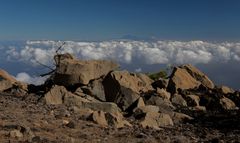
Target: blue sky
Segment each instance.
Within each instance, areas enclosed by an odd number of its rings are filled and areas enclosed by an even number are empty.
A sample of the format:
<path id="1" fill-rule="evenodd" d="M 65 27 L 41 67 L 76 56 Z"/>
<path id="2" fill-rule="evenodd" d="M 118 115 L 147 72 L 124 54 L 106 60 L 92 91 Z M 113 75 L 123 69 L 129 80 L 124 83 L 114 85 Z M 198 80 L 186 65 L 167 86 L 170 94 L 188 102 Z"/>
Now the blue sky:
<path id="1" fill-rule="evenodd" d="M 119 38 L 125 35 L 132 35 L 140 37 L 156 37 L 160 39 L 175 40 L 195 40 L 226 41 L 236 41 L 240 40 L 240 1 L 238 0 L 0 0 L 0 40 L 23 40 L 42 39 L 65 40 L 105 40 Z"/>

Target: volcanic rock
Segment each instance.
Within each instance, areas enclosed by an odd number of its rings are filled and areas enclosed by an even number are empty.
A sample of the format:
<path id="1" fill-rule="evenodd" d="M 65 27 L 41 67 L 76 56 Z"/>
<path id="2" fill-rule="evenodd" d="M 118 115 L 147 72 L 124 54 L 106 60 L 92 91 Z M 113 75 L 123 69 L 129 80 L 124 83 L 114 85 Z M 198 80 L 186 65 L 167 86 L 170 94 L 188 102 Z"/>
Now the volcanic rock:
<path id="1" fill-rule="evenodd" d="M 172 94 L 177 92 L 178 89 L 184 90 L 186 89 L 190 89 L 197 88 L 201 85 L 203 85 L 203 86 L 211 89 L 215 87 L 214 83 L 203 73 L 195 67 L 194 67 L 191 65 L 182 65 L 184 66 L 174 67 L 172 74 L 171 73 L 170 78 L 169 83 L 167 88 Z"/>
<path id="2" fill-rule="evenodd" d="M 214 83 L 208 78 L 205 74 L 195 67 L 189 64 L 185 65 L 184 65 L 180 68 L 186 69 L 189 74 L 195 79 L 200 82 L 201 82 L 202 85 L 211 89 L 215 87 Z"/>
<path id="3" fill-rule="evenodd" d="M 225 97 L 220 99 L 220 104 L 222 105 L 223 109 L 230 110 L 236 109 L 236 107 L 235 103 L 231 100 Z"/>
<path id="4" fill-rule="evenodd" d="M 132 104 L 140 97 L 139 94 L 142 93 L 146 92 L 153 89 L 151 85 L 152 80 L 150 78 L 143 74 L 133 74 L 126 71 L 113 71 L 108 74 L 103 81 L 104 91 L 105 91 L 106 101 L 113 102 L 115 102 L 118 106 L 124 110 L 125 110 Z"/>
<path id="5" fill-rule="evenodd" d="M 98 60 L 91 60 L 87 61 L 79 60 L 76 59 L 71 56 L 65 56 L 70 54 L 63 54 L 61 55 L 56 55 L 54 58 L 57 66 L 54 75 L 51 77 L 54 83 L 60 85 L 69 86 L 77 84 L 82 84 L 86 85 L 90 82 L 88 81 L 99 78 L 104 75 L 105 75 L 111 71 L 118 68 L 118 65 L 110 61 Z"/>
<path id="6" fill-rule="evenodd" d="M 187 103 L 186 100 L 181 96 L 183 95 L 177 94 L 173 94 L 172 99 L 171 97 L 171 101 L 174 105 L 178 105 L 187 107 Z"/>
<path id="7" fill-rule="evenodd" d="M 180 67 L 175 67 L 171 76 L 170 77 L 169 83 L 167 88 L 169 92 L 173 93 L 172 94 L 177 92 L 178 89 L 192 89 L 198 87 L 200 84 L 200 82 L 195 79 L 188 73 L 186 69 L 178 68 Z"/>

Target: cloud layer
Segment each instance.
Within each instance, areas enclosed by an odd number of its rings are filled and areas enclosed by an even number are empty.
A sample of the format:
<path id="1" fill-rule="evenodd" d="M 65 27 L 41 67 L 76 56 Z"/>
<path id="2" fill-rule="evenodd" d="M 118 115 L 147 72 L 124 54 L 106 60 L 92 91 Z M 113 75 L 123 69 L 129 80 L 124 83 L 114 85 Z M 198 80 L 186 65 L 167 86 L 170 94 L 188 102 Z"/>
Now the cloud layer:
<path id="1" fill-rule="evenodd" d="M 66 41 L 66 44 L 62 50 L 61 53 L 67 52 L 75 55 L 81 59 L 108 59 L 116 61 L 121 63 L 128 64 L 132 64 L 136 62 L 143 64 L 177 64 L 191 63 L 193 64 L 215 62 L 227 62 L 231 60 L 236 61 L 240 61 L 240 43 L 232 43 L 228 42 L 222 43 L 212 43 L 200 41 L 191 41 L 187 42 L 175 41 L 157 41 L 153 42 L 133 41 L 114 41 L 92 42 L 80 42 Z M 51 65 L 53 61 L 52 58 L 57 48 L 58 43 L 53 41 L 27 41 L 25 46 L 20 49 L 20 50 L 15 47 L 9 47 L 6 53 L 9 60 L 15 60 L 17 59 L 27 63 L 37 65 L 36 61 L 47 65 Z"/>
<path id="2" fill-rule="evenodd" d="M 182 64 L 189 63 L 197 65 L 202 65 L 206 64 L 211 67 L 211 65 L 219 65 L 223 64 L 227 66 L 231 63 L 240 63 L 240 43 L 236 42 L 224 42 L 218 43 L 199 41 L 190 41 L 186 42 L 180 41 L 142 41 L 120 40 L 116 40 L 114 41 L 90 42 L 83 42 L 65 41 L 66 43 L 60 52 L 63 53 L 67 52 L 73 54 L 81 59 L 106 59 L 115 61 L 123 65 L 130 65 L 128 67 L 134 67 L 136 72 L 144 71 L 145 67 L 158 64 Z M 0 45 L 0 64 L 5 65 L 6 60 L 9 63 L 14 62 L 23 63 L 35 68 L 40 67 L 39 63 L 54 67 L 53 58 L 58 47 L 61 43 L 54 41 L 28 41 L 19 45 Z M 27 72 L 19 67 L 17 69 L 19 73 L 16 79 L 30 83 L 42 83 L 45 79 L 34 77 L 32 77 L 26 73 L 20 73 L 21 72 Z M 230 84 L 233 83 L 236 88 L 240 86 L 235 86 L 238 81 L 231 81 L 237 78 L 228 76 L 227 79 Z M 221 75 L 223 73 L 220 72 L 215 74 Z M 240 68 L 234 68 L 234 70 L 240 70 Z M 228 67 L 233 67 L 232 65 Z M 226 69 L 227 67 L 222 67 Z"/>

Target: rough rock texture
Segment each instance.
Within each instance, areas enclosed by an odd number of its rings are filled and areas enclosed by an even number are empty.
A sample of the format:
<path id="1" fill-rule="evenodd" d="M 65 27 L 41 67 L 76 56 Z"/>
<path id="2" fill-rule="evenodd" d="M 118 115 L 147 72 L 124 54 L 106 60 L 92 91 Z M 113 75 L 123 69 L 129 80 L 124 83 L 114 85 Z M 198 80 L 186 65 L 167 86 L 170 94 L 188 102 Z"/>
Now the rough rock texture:
<path id="1" fill-rule="evenodd" d="M 102 84 L 103 79 L 101 78 L 99 79 L 90 81 L 90 82 L 87 87 L 86 89 L 85 87 L 85 92 L 89 95 L 90 95 L 101 101 L 106 101 L 106 99 L 103 85 Z"/>
<path id="2" fill-rule="evenodd" d="M 153 82 L 152 84 L 153 88 L 157 89 L 158 88 L 162 89 L 160 88 L 166 89 L 168 85 L 169 79 L 160 79 L 158 80 Z"/>
<path id="3" fill-rule="evenodd" d="M 215 86 L 213 82 L 202 72 L 195 67 L 191 65 L 181 65 L 183 66 L 175 67 L 174 66 L 173 72 L 170 77 L 169 83 L 167 89 L 172 93 L 176 93 L 178 89 L 184 90 L 185 89 L 189 89 L 198 88 L 200 84 L 201 85 L 208 88 L 213 89 Z"/>
<path id="4" fill-rule="evenodd" d="M 100 125 L 105 127 L 109 125 L 108 124 L 107 121 L 105 117 L 105 113 L 102 111 L 94 111 L 89 117 L 88 119 Z"/>
<path id="5" fill-rule="evenodd" d="M 106 76 L 103 82 L 104 89 L 106 98 L 106 101 L 113 102 L 115 102 L 118 106 L 124 110 L 125 110 L 139 98 L 140 93 L 145 92 L 146 92 L 153 89 L 151 85 L 152 80 L 148 77 L 146 75 L 140 74 L 133 74 L 126 71 L 113 71 Z"/>
<path id="6" fill-rule="evenodd" d="M 200 84 L 200 82 L 195 79 L 190 75 L 186 69 L 178 68 L 180 67 L 175 67 L 171 76 L 170 77 L 169 83 L 168 86 L 168 91 L 172 93 L 176 93 L 178 89 L 192 89 L 198 87 Z"/>
<path id="7" fill-rule="evenodd" d="M 236 92 L 235 91 L 229 87 L 225 86 L 222 86 L 218 89 L 221 91 L 218 91 L 223 93 L 224 94 L 228 94 Z"/>
<path id="8" fill-rule="evenodd" d="M 0 82 L 2 80 L 6 80 L 11 82 L 12 84 L 17 82 L 17 80 L 12 76 L 4 70 L 2 69 L 0 69 Z"/>
<path id="9" fill-rule="evenodd" d="M 195 95 L 186 95 L 185 98 L 186 102 L 187 100 L 187 105 L 191 107 L 198 106 L 199 106 L 200 98 L 199 96 Z"/>
<path id="10" fill-rule="evenodd" d="M 54 57 L 57 65 L 55 73 L 52 78 L 53 82 L 56 84 L 60 85 L 69 86 L 77 84 L 88 84 L 90 80 L 96 79 L 101 77 L 102 76 L 115 69 L 118 68 L 118 65 L 110 61 L 96 60 L 82 61 L 84 60 L 78 60 L 72 57 L 68 57 L 64 58 L 60 57 L 63 56 L 63 57 L 66 55 L 59 55 Z"/>
<path id="11" fill-rule="evenodd" d="M 225 97 L 220 99 L 220 103 L 224 109 L 229 110 L 237 109 L 236 108 L 236 107 L 235 103 L 231 100 Z"/>
<path id="12" fill-rule="evenodd" d="M 13 87 L 13 85 L 10 81 L 6 80 L 1 80 L 0 83 L 0 91 L 3 91 Z"/>
<path id="13" fill-rule="evenodd" d="M 171 99 L 171 101 L 173 104 L 187 107 L 187 103 L 185 99 L 179 94 L 174 94 Z"/>
<path id="14" fill-rule="evenodd" d="M 200 82 L 201 82 L 202 85 L 211 89 L 215 87 L 214 83 L 208 78 L 205 74 L 195 67 L 189 64 L 188 65 L 184 65 L 180 68 L 186 69 L 189 74 L 195 79 Z"/>
<path id="15" fill-rule="evenodd" d="M 57 85 L 53 87 L 50 91 L 46 93 L 44 97 L 47 104 L 61 104 L 63 103 L 63 99 L 65 95 L 70 94 L 66 89 L 66 88 L 62 86 L 57 86 Z"/>

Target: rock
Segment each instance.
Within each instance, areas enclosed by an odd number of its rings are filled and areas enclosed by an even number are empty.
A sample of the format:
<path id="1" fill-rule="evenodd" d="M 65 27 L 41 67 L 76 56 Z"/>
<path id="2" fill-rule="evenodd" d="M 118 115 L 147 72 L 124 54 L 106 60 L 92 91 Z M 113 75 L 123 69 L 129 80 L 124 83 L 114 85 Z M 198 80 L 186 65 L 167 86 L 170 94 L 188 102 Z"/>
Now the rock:
<path id="1" fill-rule="evenodd" d="M 200 99 L 199 96 L 195 95 L 185 95 L 185 100 L 187 101 L 187 105 L 192 107 L 199 106 Z"/>
<path id="2" fill-rule="evenodd" d="M 94 111 L 88 108 L 79 108 L 75 106 L 73 107 L 72 108 L 73 112 L 81 119 L 83 120 L 87 120 L 88 118 Z"/>
<path id="3" fill-rule="evenodd" d="M 187 103 L 185 99 L 179 94 L 174 94 L 171 99 L 171 101 L 174 105 L 178 105 L 187 107 Z"/>
<path id="4" fill-rule="evenodd" d="M 159 107 L 160 111 L 165 113 L 172 112 L 172 110 L 176 109 L 175 108 L 169 100 L 163 99 L 161 99 L 163 98 L 157 95 L 151 95 L 153 96 L 149 96 L 151 97 L 145 101 L 146 105 L 154 105 Z"/>
<path id="5" fill-rule="evenodd" d="M 89 117 L 88 119 L 91 121 L 93 121 L 95 123 L 105 127 L 109 125 L 108 124 L 107 121 L 105 117 L 105 113 L 102 111 L 94 111 Z"/>
<path id="6" fill-rule="evenodd" d="M 101 102 L 99 100 L 92 96 L 88 94 L 85 94 L 86 92 L 85 93 L 83 92 L 87 90 L 88 90 L 87 87 L 81 87 L 77 88 L 75 92 L 74 93 L 74 94 L 87 100 L 90 102 Z M 81 90 L 85 90 L 83 91 Z"/>
<path id="7" fill-rule="evenodd" d="M 117 97 L 116 98 L 114 102 L 124 111 L 126 111 L 133 103 L 137 101 L 137 98 L 138 100 L 140 96 L 138 96 L 140 95 L 134 92 L 130 89 L 129 88 L 121 87 L 121 91 Z"/>
<path id="8" fill-rule="evenodd" d="M 90 81 L 90 83 L 88 85 L 87 90 L 87 94 L 92 96 L 97 99 L 101 101 L 106 101 L 105 95 L 104 88 L 102 84 L 103 79 L 101 78 L 96 80 Z"/>
<path id="9" fill-rule="evenodd" d="M 144 117 L 141 119 L 140 124 L 143 128 L 147 128 L 147 127 L 155 129 L 160 129 L 159 127 L 169 126 L 173 126 L 173 122 L 171 118 L 168 114 L 163 113 L 159 113 L 149 112 L 150 113 L 146 113 Z"/>
<path id="10" fill-rule="evenodd" d="M 0 70 L 0 81 L 5 80 L 6 80 L 13 84 L 14 83 L 18 82 L 17 81 L 14 77 L 7 73 L 5 70 L 1 69 Z"/>
<path id="11" fill-rule="evenodd" d="M 86 108 L 96 111 L 101 111 L 113 113 L 119 112 L 120 110 L 116 104 L 111 102 L 91 102 L 86 99 L 85 99 L 81 97 L 79 97 L 75 95 L 68 95 L 70 96 L 65 96 L 64 100 L 64 104 L 67 106 L 72 107 L 83 109 L 87 109 Z"/>
<path id="12" fill-rule="evenodd" d="M 220 104 L 221 104 L 223 109 L 230 110 L 236 109 L 236 107 L 235 103 L 231 100 L 225 97 L 220 99 Z"/>
<path id="13" fill-rule="evenodd" d="M 184 65 L 180 68 L 186 69 L 189 74 L 195 79 L 200 82 L 202 82 L 200 83 L 206 87 L 210 88 L 211 89 L 215 87 L 214 83 L 208 78 L 205 74 L 195 67 L 189 64 L 188 65 Z"/>
<path id="14" fill-rule="evenodd" d="M 158 106 L 150 105 L 145 105 L 147 106 L 143 106 L 136 108 L 134 111 L 134 115 L 136 119 L 137 117 L 143 115 L 141 114 L 151 113 L 149 112 L 158 113 L 159 111 L 159 107 Z"/>
<path id="15" fill-rule="evenodd" d="M 234 90 L 226 86 L 222 86 L 218 89 L 221 91 L 218 91 L 224 94 L 230 94 L 236 92 Z"/>
<path id="16" fill-rule="evenodd" d="M 71 56 L 66 56 L 70 54 L 59 54 L 61 55 L 56 55 L 54 58 L 57 66 L 56 69 L 55 74 L 51 77 L 54 83 L 60 85 L 69 86 L 77 84 L 82 84 L 86 85 L 88 84 L 90 80 L 97 79 L 113 70 L 118 68 L 118 65 L 110 61 L 98 60 L 91 60 L 87 61 L 79 60 L 76 59 Z"/>
<path id="17" fill-rule="evenodd" d="M 137 101 L 137 106 L 136 104 L 137 109 L 138 107 L 142 107 L 146 105 L 145 104 L 144 101 L 142 97 L 140 97 Z"/>
<path id="18" fill-rule="evenodd" d="M 9 135 L 10 133 L 10 137 L 15 138 L 22 138 L 23 136 L 23 135 L 19 130 L 13 129 L 15 130 L 10 131 Z"/>
<path id="19" fill-rule="evenodd" d="M 13 87 L 13 83 L 12 85 L 11 81 L 5 80 L 1 80 L 0 83 L 0 90 L 1 92 L 11 88 Z"/>
<path id="20" fill-rule="evenodd" d="M 164 89 L 157 88 L 157 94 L 164 99 L 170 100 L 171 96 L 171 94 Z"/>
<path id="21" fill-rule="evenodd" d="M 62 86 L 58 86 L 56 85 L 52 87 L 50 91 L 45 94 L 44 98 L 47 104 L 62 104 L 63 102 L 63 100 L 64 96 L 70 94 L 66 89 L 66 88 Z"/>
<path id="22" fill-rule="evenodd" d="M 112 126 L 116 128 L 122 128 L 126 126 L 130 127 L 132 126 L 128 121 L 124 120 L 124 119 L 121 113 L 120 112 L 112 113 L 107 112 L 106 114 L 105 112 L 105 115 L 107 122 L 109 126 Z"/>
<path id="23" fill-rule="evenodd" d="M 167 89 L 170 93 L 172 93 L 173 94 L 177 92 L 178 89 L 192 89 L 198 87 L 200 84 L 200 82 L 195 79 L 190 75 L 186 69 L 178 68 L 180 67 L 175 67 L 173 70 L 172 75 L 171 73 L 169 83 Z"/>
<path id="24" fill-rule="evenodd" d="M 160 79 L 152 83 L 153 88 L 157 89 L 158 88 L 163 89 L 161 88 L 166 89 L 168 85 L 169 79 Z"/>
<path id="25" fill-rule="evenodd" d="M 122 114 L 118 112 L 114 113 L 110 113 L 106 112 L 106 113 L 102 111 L 94 111 L 89 117 L 88 119 L 104 127 L 109 126 L 111 126 L 117 128 L 121 128 L 127 126 L 131 126 L 131 124 L 125 120 L 123 118 Z"/>
<path id="26" fill-rule="evenodd" d="M 186 121 L 194 119 L 193 118 L 185 114 L 176 112 L 174 112 L 170 115 L 172 119 L 175 124 L 178 123 L 179 123 Z"/>
<path id="27" fill-rule="evenodd" d="M 106 76 L 103 81 L 103 84 L 106 97 L 106 101 L 111 102 L 115 102 L 121 109 L 125 111 L 127 109 L 140 97 L 140 94 L 148 91 L 153 89 L 151 85 L 151 81 L 152 81 L 147 75 L 141 74 L 136 74 L 130 73 L 126 71 L 113 71 Z"/>

